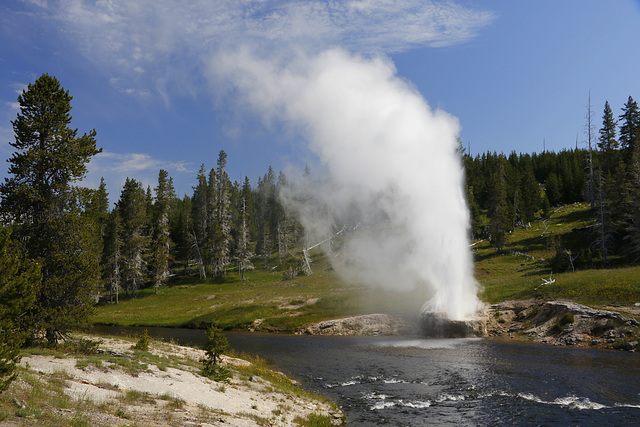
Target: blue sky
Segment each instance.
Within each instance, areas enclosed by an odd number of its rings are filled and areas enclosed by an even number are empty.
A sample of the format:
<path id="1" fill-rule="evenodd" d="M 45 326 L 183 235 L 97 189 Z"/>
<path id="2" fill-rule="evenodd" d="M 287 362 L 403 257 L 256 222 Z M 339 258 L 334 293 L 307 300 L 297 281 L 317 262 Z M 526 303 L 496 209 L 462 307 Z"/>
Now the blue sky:
<path id="1" fill-rule="evenodd" d="M 308 149 L 305 130 L 289 124 L 286 116 L 257 108 L 256 94 L 228 62 L 259 58 L 261 66 L 296 72 L 303 57 L 312 57 L 327 49 L 338 48 L 364 58 L 382 58 L 434 108 L 444 110 L 459 119 L 462 139 L 473 155 L 487 150 L 502 152 L 541 152 L 545 140 L 547 149 L 556 151 L 584 144 L 585 118 L 589 90 L 596 123 L 600 127 L 604 101 L 608 100 L 617 115 L 629 95 L 640 101 L 640 2 L 579 0 L 522 2 L 500 1 L 355 0 L 338 2 L 316 1 L 160 0 L 8 0 L 0 4 L 0 160 L 9 158 L 13 150 L 8 143 L 14 139 L 10 121 L 16 118 L 18 93 L 43 73 L 54 74 L 73 97 L 73 124 L 81 133 L 96 128 L 98 143 L 105 152 L 92 161 L 85 185 L 94 187 L 104 175 L 112 200 L 116 200 L 126 176 L 153 186 L 160 168 L 168 170 L 181 194 L 190 194 L 199 166 L 214 167 L 219 149 L 227 152 L 230 178 L 241 182 L 246 174 L 254 185 L 270 164 L 277 170 L 310 164 L 313 171 L 322 169 L 315 154 Z M 0 177 L 7 176 L 7 164 L 0 166 Z"/>

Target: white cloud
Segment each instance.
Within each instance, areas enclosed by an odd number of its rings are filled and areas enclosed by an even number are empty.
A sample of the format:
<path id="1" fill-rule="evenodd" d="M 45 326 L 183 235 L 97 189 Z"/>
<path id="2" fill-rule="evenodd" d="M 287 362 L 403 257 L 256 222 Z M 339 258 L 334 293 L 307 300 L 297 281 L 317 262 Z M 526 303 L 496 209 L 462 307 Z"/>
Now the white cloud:
<path id="1" fill-rule="evenodd" d="M 48 9 L 48 4 L 47 0 L 22 0 L 28 3 L 30 3 L 36 6 L 46 9 Z"/>
<path id="2" fill-rule="evenodd" d="M 221 50 L 234 49 L 247 43 L 259 52 L 269 52 L 270 56 L 290 55 L 296 51 L 318 52 L 334 46 L 341 46 L 353 52 L 368 53 L 386 53 L 404 51 L 420 46 L 444 46 L 459 43 L 474 37 L 478 30 L 493 20 L 491 13 L 458 5 L 450 1 L 404 0 L 313 1 L 275 0 L 195 0 L 187 2 L 176 0 L 116 0 L 89 2 L 74 0 L 59 0 L 51 2 L 44 15 L 55 20 L 90 61 L 98 64 L 118 79 L 124 79 L 122 87 L 138 89 L 133 93 L 142 94 L 150 90 L 181 91 L 194 92 L 183 82 L 202 78 L 201 65 Z M 174 86 L 156 84 L 161 79 L 180 82 Z M 165 103 L 168 94 L 162 93 Z"/>
<path id="3" fill-rule="evenodd" d="M 146 153 L 116 153 L 103 151 L 97 155 L 91 160 L 90 169 L 92 173 L 113 172 L 124 174 L 131 174 L 127 176 L 134 176 L 141 171 L 152 171 L 156 173 L 161 169 L 165 169 L 168 171 L 195 173 L 189 166 L 189 162 L 181 161 L 173 162 L 157 159 Z"/>
<path id="4" fill-rule="evenodd" d="M 13 89 L 16 94 L 21 95 L 23 91 L 27 89 L 28 85 L 23 83 L 15 82 L 11 83 L 8 85 Z"/>
<path id="5" fill-rule="evenodd" d="M 178 182 L 184 181 L 184 176 L 188 175 L 189 179 L 196 174 L 196 170 L 191 163 L 184 161 L 164 161 L 145 153 L 119 153 L 103 151 L 92 158 L 88 166 L 88 175 L 81 181 L 80 185 L 90 188 L 97 188 L 100 183 L 100 179 L 104 178 L 106 183 L 110 201 L 114 203 L 118 200 L 120 193 L 127 178 L 132 178 L 141 183 L 144 188 L 157 186 L 158 173 L 160 169 L 164 169 Z"/>

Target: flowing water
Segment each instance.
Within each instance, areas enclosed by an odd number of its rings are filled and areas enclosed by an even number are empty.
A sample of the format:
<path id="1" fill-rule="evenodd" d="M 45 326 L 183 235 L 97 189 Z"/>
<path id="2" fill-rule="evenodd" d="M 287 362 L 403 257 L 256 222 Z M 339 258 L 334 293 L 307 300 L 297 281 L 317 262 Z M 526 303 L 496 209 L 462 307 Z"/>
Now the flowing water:
<path id="1" fill-rule="evenodd" d="M 445 425 L 640 425 L 640 355 L 633 353 L 579 349 L 478 339 L 427 339 L 419 337 L 347 337 L 291 336 L 243 333 L 232 333 L 227 336 L 234 349 L 260 355 L 273 361 L 275 366 L 298 380 L 307 388 L 321 393 L 336 401 L 346 413 L 348 425 L 432 426 Z M 188 344 L 201 344 L 204 340 L 204 331 L 177 329 L 149 328 L 150 335 Z"/>

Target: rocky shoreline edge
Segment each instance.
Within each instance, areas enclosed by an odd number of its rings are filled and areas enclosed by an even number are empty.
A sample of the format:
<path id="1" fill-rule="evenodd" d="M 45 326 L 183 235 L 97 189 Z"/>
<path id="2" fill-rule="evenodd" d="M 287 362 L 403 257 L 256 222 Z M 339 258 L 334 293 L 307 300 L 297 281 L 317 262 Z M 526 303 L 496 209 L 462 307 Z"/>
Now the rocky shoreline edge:
<path id="1" fill-rule="evenodd" d="M 630 351 L 640 350 L 640 323 L 633 316 L 640 316 L 640 307 L 615 308 L 628 313 L 627 317 L 619 312 L 611 310 L 596 309 L 568 301 L 552 301 L 516 300 L 486 306 L 476 319 L 469 321 L 451 321 L 439 313 L 426 313 L 415 320 L 386 314 L 372 314 L 318 322 L 298 330 L 297 334 L 324 335 L 423 335 L 433 337 L 467 337 L 506 338 L 552 345 L 614 349 Z"/>

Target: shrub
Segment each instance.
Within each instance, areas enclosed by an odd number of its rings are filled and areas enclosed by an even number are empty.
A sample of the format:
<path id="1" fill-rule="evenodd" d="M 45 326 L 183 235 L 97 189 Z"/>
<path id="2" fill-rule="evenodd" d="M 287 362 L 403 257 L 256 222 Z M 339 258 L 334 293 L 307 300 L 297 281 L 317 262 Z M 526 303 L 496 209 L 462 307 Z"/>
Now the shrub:
<path id="1" fill-rule="evenodd" d="M 102 340 L 93 340 L 85 338 L 78 339 L 72 340 L 67 343 L 67 349 L 71 352 L 77 354 L 86 355 L 90 355 L 97 354 L 99 347 L 102 343 Z"/>
<path id="2" fill-rule="evenodd" d="M 558 334 L 564 331 L 564 326 L 570 323 L 574 323 L 574 316 L 572 312 L 566 312 L 553 326 L 550 331 L 555 334 Z"/>
<path id="3" fill-rule="evenodd" d="M 147 351 L 149 350 L 150 340 L 147 329 L 145 329 L 140 336 L 138 341 L 135 346 L 135 349 L 142 351 Z"/>
<path id="4" fill-rule="evenodd" d="M 328 416 L 324 415 L 316 414 L 310 414 L 306 420 L 298 416 L 292 421 L 297 424 L 301 426 L 308 427 L 328 427 L 332 426 L 331 420 Z"/>

